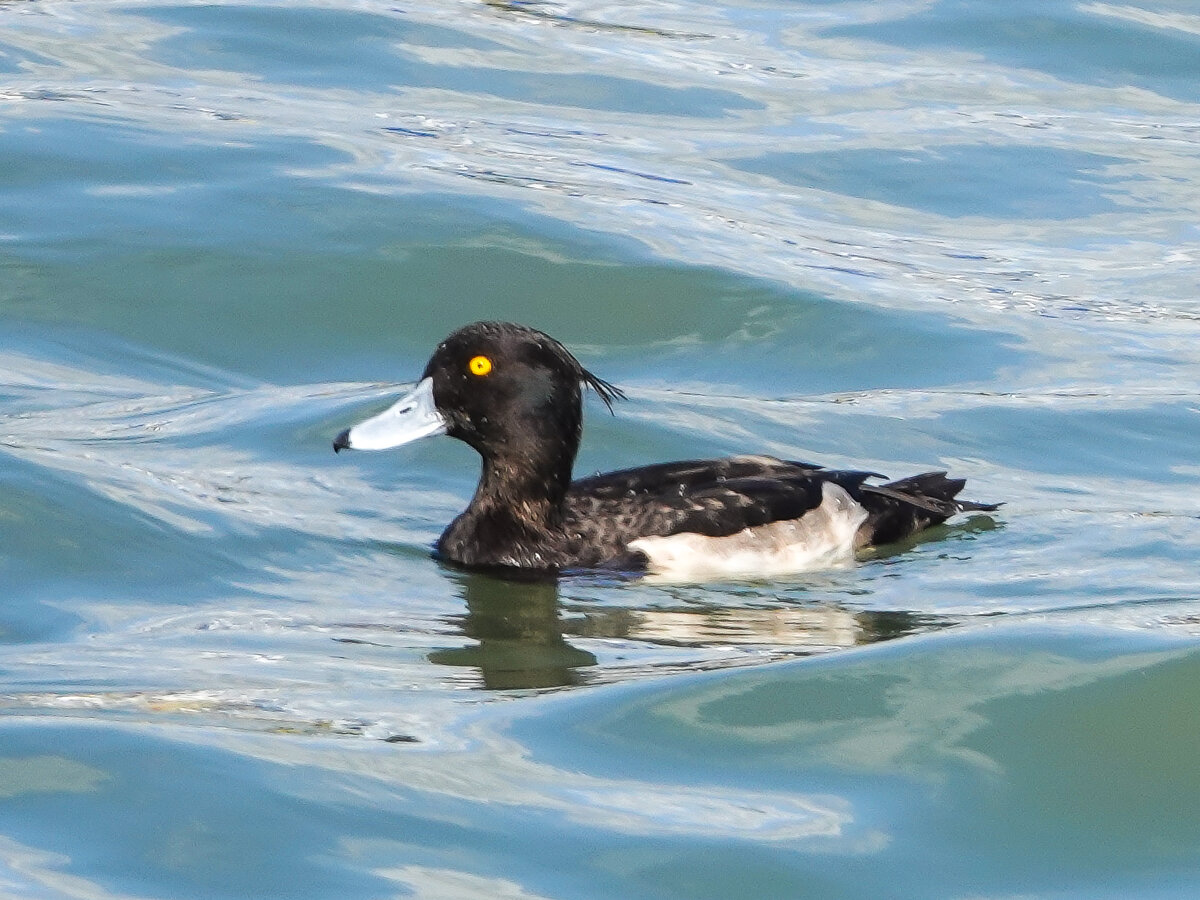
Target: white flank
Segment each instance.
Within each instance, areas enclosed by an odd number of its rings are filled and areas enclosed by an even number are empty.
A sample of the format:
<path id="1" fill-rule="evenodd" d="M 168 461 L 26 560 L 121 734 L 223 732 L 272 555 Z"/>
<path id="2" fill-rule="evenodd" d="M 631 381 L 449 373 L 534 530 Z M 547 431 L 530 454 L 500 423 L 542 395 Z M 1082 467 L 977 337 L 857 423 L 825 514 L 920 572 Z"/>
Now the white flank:
<path id="1" fill-rule="evenodd" d="M 660 582 L 686 582 L 706 580 L 716 577 L 755 578 L 844 566 L 853 562 L 857 530 L 867 517 L 867 511 L 838 485 L 827 482 L 822 487 L 823 499 L 821 504 L 798 519 L 780 521 L 740 531 L 724 537 L 712 537 L 691 533 L 641 538 L 630 543 L 630 549 L 643 552 L 648 558 L 648 579 Z"/>

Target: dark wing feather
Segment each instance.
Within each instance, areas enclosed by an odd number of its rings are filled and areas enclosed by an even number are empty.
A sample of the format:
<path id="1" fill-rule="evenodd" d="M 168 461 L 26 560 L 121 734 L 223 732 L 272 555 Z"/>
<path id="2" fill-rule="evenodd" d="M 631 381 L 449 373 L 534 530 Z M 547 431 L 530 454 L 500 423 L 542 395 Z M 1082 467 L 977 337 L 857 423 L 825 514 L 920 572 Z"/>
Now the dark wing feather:
<path id="1" fill-rule="evenodd" d="M 864 485 L 857 499 L 869 510 L 863 533 L 866 542 L 879 545 L 901 540 L 929 526 L 939 524 L 955 513 L 973 511 L 995 511 L 1000 505 L 955 499 L 965 485 L 965 480 L 948 478 L 946 472 L 930 472 L 890 482 L 884 485 Z"/>
<path id="2" fill-rule="evenodd" d="M 739 456 L 714 460 L 689 460 L 657 464 L 596 475 L 576 480 L 570 487 L 573 494 L 602 498 L 630 497 L 644 494 L 658 496 L 674 491 L 681 493 L 722 484 L 730 479 L 761 477 L 790 476 L 798 472 L 813 473 L 822 470 L 820 466 L 799 462 L 789 462 L 766 456 Z"/>

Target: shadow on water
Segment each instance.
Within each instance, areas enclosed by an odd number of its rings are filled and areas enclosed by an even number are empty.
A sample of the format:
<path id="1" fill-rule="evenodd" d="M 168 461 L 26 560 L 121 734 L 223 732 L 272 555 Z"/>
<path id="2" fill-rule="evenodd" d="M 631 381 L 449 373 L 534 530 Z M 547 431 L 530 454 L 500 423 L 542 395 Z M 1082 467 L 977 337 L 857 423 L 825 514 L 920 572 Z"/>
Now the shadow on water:
<path id="1" fill-rule="evenodd" d="M 628 677 L 633 669 L 641 673 L 744 665 L 805 656 L 890 640 L 958 624 L 957 619 L 898 610 L 855 610 L 827 602 L 746 605 L 745 601 L 728 605 L 682 601 L 665 606 L 633 607 L 570 601 L 564 609 L 560 583 L 554 580 L 501 578 L 493 574 L 463 574 L 461 585 L 467 613 L 450 619 L 475 644 L 432 651 L 427 658 L 436 665 L 475 668 L 479 673 L 482 687 L 489 690 L 536 689 L 568 687 Z M 572 644 L 570 640 L 622 642 L 615 662 Z M 664 661 L 659 650 L 686 648 L 707 651 L 685 661 Z"/>

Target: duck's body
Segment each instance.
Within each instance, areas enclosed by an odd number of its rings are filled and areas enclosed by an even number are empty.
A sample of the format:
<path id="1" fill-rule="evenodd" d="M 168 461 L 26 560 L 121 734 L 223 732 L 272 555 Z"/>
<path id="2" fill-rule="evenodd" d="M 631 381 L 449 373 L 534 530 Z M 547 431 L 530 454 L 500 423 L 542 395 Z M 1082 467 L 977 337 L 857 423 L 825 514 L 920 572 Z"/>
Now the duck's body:
<path id="1" fill-rule="evenodd" d="M 965 510 L 994 510 L 996 506 L 954 499 L 965 483 L 933 472 L 881 485 L 866 484 L 875 473 L 837 470 L 761 456 L 657 464 L 570 481 L 571 470 L 582 432 L 580 384 L 589 384 L 608 404 L 621 393 L 585 370 L 563 346 L 539 331 L 506 323 L 475 323 L 452 334 L 436 349 L 416 390 L 383 413 L 338 435 L 334 449 L 385 449 L 429 434 L 446 433 L 464 440 L 482 454 L 483 470 L 474 498 L 436 543 L 442 558 L 467 567 L 510 567 L 533 570 L 616 568 L 688 576 L 779 574 L 848 561 L 862 546 L 894 542 Z"/>

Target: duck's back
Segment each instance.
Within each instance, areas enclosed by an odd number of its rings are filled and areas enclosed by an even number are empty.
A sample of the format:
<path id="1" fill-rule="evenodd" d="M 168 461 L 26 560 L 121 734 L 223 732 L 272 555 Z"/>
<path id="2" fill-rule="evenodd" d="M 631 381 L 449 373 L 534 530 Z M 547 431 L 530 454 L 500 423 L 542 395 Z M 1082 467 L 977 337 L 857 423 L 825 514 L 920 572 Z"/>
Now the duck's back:
<path id="1" fill-rule="evenodd" d="M 578 567 L 609 566 L 701 574 L 793 571 L 847 561 L 861 545 L 898 540 L 963 510 L 995 508 L 953 499 L 964 483 L 934 472 L 878 486 L 863 483 L 876 473 L 828 469 L 759 455 L 715 460 L 693 460 L 655 465 L 594 476 L 573 482 L 565 503 L 567 553 Z"/>
<path id="2" fill-rule="evenodd" d="M 580 566 L 646 567 L 654 545 L 650 541 L 681 535 L 692 535 L 710 540 L 723 539 L 779 521 L 802 520 L 827 500 L 826 483 L 854 493 L 870 473 L 823 470 L 817 466 L 756 455 L 716 460 L 688 460 L 608 473 L 574 481 L 567 496 L 565 529 Z M 678 540 L 670 552 L 678 552 Z"/>

